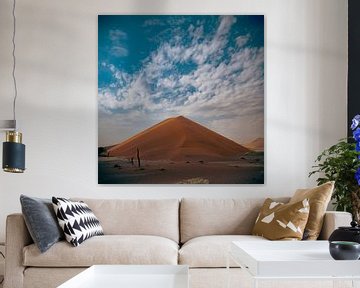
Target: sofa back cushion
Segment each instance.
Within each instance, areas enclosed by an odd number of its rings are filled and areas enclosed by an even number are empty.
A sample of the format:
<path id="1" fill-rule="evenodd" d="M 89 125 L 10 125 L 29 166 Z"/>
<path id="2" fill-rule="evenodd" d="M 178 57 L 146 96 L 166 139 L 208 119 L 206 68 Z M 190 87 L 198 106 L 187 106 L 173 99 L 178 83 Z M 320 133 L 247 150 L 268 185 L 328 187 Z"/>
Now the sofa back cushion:
<path id="1" fill-rule="evenodd" d="M 76 198 L 77 201 L 81 200 L 85 202 L 93 212 L 99 220 L 105 235 L 152 235 L 165 237 L 179 243 L 179 222 L 178 218 L 179 208 L 179 199 L 142 199 L 138 200 L 110 199 L 88 199 Z"/>
<path id="2" fill-rule="evenodd" d="M 185 198 L 181 200 L 180 211 L 180 233 L 181 243 L 184 243 L 189 240 L 196 237 L 208 235 L 247 235 L 251 234 L 256 218 L 263 203 L 264 199 L 205 199 Z M 282 199 L 286 201 L 287 199 Z"/>

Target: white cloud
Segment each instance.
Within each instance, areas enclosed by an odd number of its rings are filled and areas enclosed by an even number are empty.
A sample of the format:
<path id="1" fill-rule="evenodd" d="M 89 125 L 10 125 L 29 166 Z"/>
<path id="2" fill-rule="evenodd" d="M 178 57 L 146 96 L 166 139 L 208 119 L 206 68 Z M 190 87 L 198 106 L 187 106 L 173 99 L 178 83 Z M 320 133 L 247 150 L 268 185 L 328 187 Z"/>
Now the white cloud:
<path id="1" fill-rule="evenodd" d="M 126 48 L 119 46 L 113 46 L 111 49 L 112 56 L 113 55 L 119 57 L 124 57 L 128 56 L 128 50 Z"/>
<path id="2" fill-rule="evenodd" d="M 100 111 L 110 114 L 112 114 L 112 110 L 116 109 L 119 107 L 118 102 L 116 98 L 111 92 L 110 90 L 106 89 L 102 90 L 99 90 L 98 95 L 98 106 Z"/>
<path id="3" fill-rule="evenodd" d="M 176 87 L 177 85 L 177 81 L 176 81 L 174 76 L 172 75 L 167 78 L 163 78 L 159 79 L 158 84 L 158 86 L 164 88 L 168 88 L 172 89 Z"/>
<path id="4" fill-rule="evenodd" d="M 152 19 L 148 19 L 145 21 L 144 22 L 142 26 L 144 27 L 155 26 L 161 26 L 165 25 L 165 23 L 159 19 L 157 18 L 150 18 Z"/>
<path id="5" fill-rule="evenodd" d="M 124 32 L 118 29 L 114 29 L 116 30 L 110 30 L 109 33 L 109 37 L 111 41 L 116 41 L 123 40 L 127 39 L 127 34 Z"/>
<path id="6" fill-rule="evenodd" d="M 202 38 L 203 36 L 204 38 L 204 29 L 203 25 L 196 27 L 195 26 L 191 24 L 188 29 L 188 32 L 189 34 L 192 38 L 194 42 L 196 42 Z"/>
<path id="7" fill-rule="evenodd" d="M 237 46 L 241 48 L 242 47 L 245 45 L 246 45 L 250 38 L 250 35 L 242 35 L 244 36 L 239 36 L 235 39 L 236 43 Z"/>
<path id="8" fill-rule="evenodd" d="M 128 51 L 125 46 L 124 47 L 123 41 L 127 39 L 127 34 L 124 32 L 118 29 L 114 29 L 116 30 L 110 30 L 109 33 L 109 38 L 111 41 L 111 47 L 110 52 L 113 56 L 120 57 L 124 57 L 128 56 Z"/>
<path id="9" fill-rule="evenodd" d="M 228 16 L 221 16 L 220 19 L 221 19 L 220 24 L 218 28 L 216 33 L 218 36 L 222 36 L 227 34 L 230 30 L 231 26 L 236 23 L 236 19 L 235 17 L 231 15 L 226 15 Z"/>
<path id="10" fill-rule="evenodd" d="M 187 75 L 178 75 L 175 73 L 167 77 L 163 77 L 163 70 L 172 68 L 171 57 L 165 56 L 170 54 L 169 51 L 181 51 L 181 48 L 177 47 L 173 49 L 165 48 L 166 53 L 162 50 L 152 57 L 153 61 L 144 66 L 144 70 L 140 73 L 132 77 L 128 74 L 117 70 L 112 66 L 109 66 L 114 76 L 122 85 L 114 95 L 122 96 L 122 99 L 116 107 L 113 102 L 109 101 L 103 102 L 111 104 L 111 110 L 115 107 L 127 109 L 135 107 L 136 105 L 145 107 L 149 110 L 159 108 L 159 104 L 155 104 L 153 100 L 161 98 L 162 92 L 168 88 L 173 89 L 177 88 L 184 90 L 189 86 L 193 87 L 196 92 L 192 93 L 185 102 L 185 106 L 179 108 L 186 110 L 193 110 L 191 106 L 194 106 L 194 110 L 198 109 L 199 105 L 217 105 L 218 112 L 222 112 L 220 108 L 223 106 L 222 102 L 226 103 L 235 101 L 242 102 L 246 95 L 253 95 L 253 92 L 259 90 L 260 95 L 263 90 L 263 50 L 254 48 L 252 49 L 247 48 L 239 51 L 231 56 L 229 64 L 221 63 L 217 66 L 209 64 L 199 65 L 196 70 Z M 150 93 L 149 84 L 156 82 L 158 93 Z M 223 111 L 225 115 L 229 111 Z M 172 103 L 176 103 L 175 98 Z M 168 104 L 172 102 L 167 100 Z"/>
<path id="11" fill-rule="evenodd" d="M 177 16 L 174 16 L 170 17 L 166 17 L 166 22 L 165 19 L 156 18 L 152 18 L 145 20 L 142 26 L 144 27 L 155 26 L 166 26 L 164 25 L 178 26 L 183 24 L 186 22 L 186 18 L 181 16 L 175 17 Z"/>
<path id="12" fill-rule="evenodd" d="M 119 46 L 114 46 L 112 47 L 111 48 L 111 54 L 118 57 L 125 57 L 129 55 L 127 54 L 129 54 L 127 49 L 123 47 Z"/>

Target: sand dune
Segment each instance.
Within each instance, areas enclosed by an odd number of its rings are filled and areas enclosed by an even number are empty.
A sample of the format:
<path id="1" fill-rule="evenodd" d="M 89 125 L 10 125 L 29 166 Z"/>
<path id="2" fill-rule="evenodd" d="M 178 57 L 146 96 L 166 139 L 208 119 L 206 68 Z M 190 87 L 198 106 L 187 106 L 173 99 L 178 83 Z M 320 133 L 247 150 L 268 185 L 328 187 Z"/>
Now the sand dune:
<path id="1" fill-rule="evenodd" d="M 264 138 L 257 138 L 252 141 L 248 143 L 244 144 L 243 145 L 248 148 L 255 151 L 264 151 Z"/>
<path id="2" fill-rule="evenodd" d="M 108 151 L 108 156 L 121 156 L 129 158 L 136 157 L 136 149 L 139 148 L 141 160 L 169 160 L 174 161 L 193 160 L 214 161 L 234 159 L 243 154 L 249 151 L 249 149 L 199 124 L 182 116 L 169 118 L 141 132 L 118 144 L 111 147 Z"/>

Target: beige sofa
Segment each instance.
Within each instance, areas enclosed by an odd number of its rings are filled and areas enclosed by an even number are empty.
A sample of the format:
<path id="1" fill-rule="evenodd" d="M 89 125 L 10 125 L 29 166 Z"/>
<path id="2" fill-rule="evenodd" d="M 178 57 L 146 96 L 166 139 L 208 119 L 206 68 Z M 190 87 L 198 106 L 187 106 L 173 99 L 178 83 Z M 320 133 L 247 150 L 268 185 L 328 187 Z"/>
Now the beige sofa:
<path id="1" fill-rule="evenodd" d="M 90 266 L 96 264 L 184 264 L 190 266 L 190 288 L 224 288 L 227 279 L 226 266 L 226 259 L 227 251 L 231 241 L 237 240 L 268 241 L 263 238 L 249 235 L 264 199 L 197 199 L 185 198 L 180 201 L 176 199 L 142 200 L 113 200 L 83 199 L 90 207 L 101 222 L 105 235 L 92 238 L 75 248 L 65 241 L 59 242 L 42 255 L 32 241 L 21 214 L 12 214 L 7 217 L 6 241 L 5 288 L 46 288 L 55 287 Z M 326 212 L 322 236 L 325 240 L 337 226 L 348 225 L 351 219 L 350 214 L 343 212 Z M 242 271 L 232 262 L 231 279 L 232 286 L 243 281 Z"/>

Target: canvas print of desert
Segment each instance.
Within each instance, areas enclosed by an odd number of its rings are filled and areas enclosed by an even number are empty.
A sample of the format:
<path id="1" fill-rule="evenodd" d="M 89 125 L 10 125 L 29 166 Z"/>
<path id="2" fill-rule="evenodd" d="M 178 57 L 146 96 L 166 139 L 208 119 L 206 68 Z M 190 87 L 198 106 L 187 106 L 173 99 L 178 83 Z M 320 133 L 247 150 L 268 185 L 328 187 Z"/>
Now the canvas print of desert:
<path id="1" fill-rule="evenodd" d="M 98 184 L 264 184 L 264 16 L 258 15 L 98 15 Z"/>

